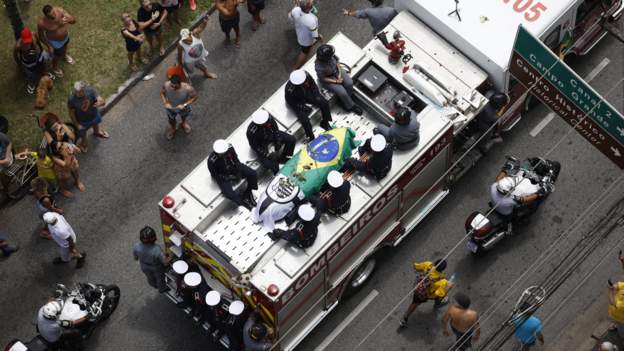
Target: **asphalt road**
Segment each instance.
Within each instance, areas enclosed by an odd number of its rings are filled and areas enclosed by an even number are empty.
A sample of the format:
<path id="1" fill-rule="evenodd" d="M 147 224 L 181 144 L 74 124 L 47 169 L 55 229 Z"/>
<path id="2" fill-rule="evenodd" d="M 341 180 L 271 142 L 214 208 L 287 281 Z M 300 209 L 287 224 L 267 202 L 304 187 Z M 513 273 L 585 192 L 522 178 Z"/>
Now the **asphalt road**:
<path id="1" fill-rule="evenodd" d="M 286 80 L 298 49 L 291 26 L 285 19 L 291 1 L 269 1 L 266 13 L 268 23 L 253 34 L 250 29 L 249 16 L 242 10 L 243 41 L 240 50 L 223 44 L 216 17 L 212 16 L 204 41 L 210 50 L 209 67 L 219 75 L 218 81 L 193 79 L 200 93 L 191 122 L 194 130 L 190 136 L 178 135 L 171 143 L 164 138 L 166 118 L 158 96 L 165 66 L 175 61 L 172 55 L 158 68 L 155 80 L 141 83 L 106 115 L 104 124 L 112 136 L 110 140 L 94 140 L 88 155 L 81 156 L 81 169 L 88 191 L 61 203 L 78 234 L 77 247 L 89 253 L 84 269 L 53 266 L 50 261 L 57 255 L 55 244 L 38 238 L 39 223 L 33 199 L 27 199 L 0 211 L 0 229 L 9 232 L 10 238 L 21 246 L 20 252 L 0 263 L 0 346 L 13 338 L 28 339 L 34 335 L 33 321 L 37 310 L 46 300 L 56 282 L 86 281 L 119 284 L 123 299 L 112 318 L 87 342 L 88 350 L 203 350 L 211 348 L 207 338 L 186 315 L 149 287 L 130 253 L 140 228 L 147 224 L 159 228 L 157 202 L 206 156 L 214 139 L 228 135 Z M 487 189 L 507 154 L 523 157 L 546 154 L 564 165 L 556 190 L 529 223 L 517 229 L 519 234 L 503 243 L 491 254 L 477 260 L 469 256 L 462 243 L 450 257 L 448 270 L 457 274 L 457 289 L 467 292 L 473 299 L 475 308 L 483 312 L 492 307 L 493 313 L 483 314 L 484 337 L 504 318 L 522 289 L 541 278 L 557 260 L 556 255 L 499 303 L 498 299 L 555 238 L 570 226 L 622 172 L 575 133 L 565 136 L 570 128 L 556 117 L 535 138 L 528 134 L 548 112 L 540 106 L 505 136 L 505 143 L 495 149 L 451 189 L 451 193 L 401 245 L 386 256 L 372 279 L 360 293 L 342 303 L 301 343 L 300 350 L 314 350 L 373 289 L 379 294 L 328 346 L 326 350 L 350 350 L 362 342 L 361 350 L 446 350 L 453 340 L 441 336 L 438 322 L 441 315 L 429 306 L 422 307 L 412 318 L 408 329 L 397 335 L 398 319 L 408 303 L 401 300 L 408 294 L 412 280 L 411 262 L 445 255 L 462 238 L 465 217 L 473 210 L 485 208 L 488 198 Z M 573 65 L 583 77 L 606 57 L 612 61 L 591 83 L 601 94 L 615 88 L 608 98 L 618 110 L 623 111 L 624 87 L 615 85 L 624 75 L 622 44 L 608 38 L 588 56 L 575 61 Z M 340 29 L 361 46 L 369 40 L 370 30 L 366 22 L 341 17 L 340 8 L 364 6 L 367 1 L 320 1 L 321 33 L 328 39 Z M 546 323 L 545 333 L 551 342 L 574 316 L 604 288 L 594 279 L 589 279 L 563 309 Z M 572 276 L 569 284 L 540 310 L 539 315 L 546 318 L 565 297 L 565 288 L 573 288 L 596 264 L 604 252 L 615 245 L 624 234 L 621 229 L 609 237 L 589 260 Z M 572 246 L 612 203 L 624 195 L 621 184 L 606 196 L 604 203 L 559 245 L 563 251 Z M 389 312 L 389 317 L 374 329 Z"/>

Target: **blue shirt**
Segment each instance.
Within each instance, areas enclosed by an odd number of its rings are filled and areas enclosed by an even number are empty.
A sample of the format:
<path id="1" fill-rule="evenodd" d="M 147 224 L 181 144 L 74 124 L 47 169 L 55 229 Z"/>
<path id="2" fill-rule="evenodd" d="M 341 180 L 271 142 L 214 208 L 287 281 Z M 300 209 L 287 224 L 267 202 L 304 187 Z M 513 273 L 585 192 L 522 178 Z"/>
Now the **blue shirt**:
<path id="1" fill-rule="evenodd" d="M 535 343 L 536 339 L 536 335 L 541 331 L 542 327 L 541 321 L 536 317 L 532 316 L 520 324 L 520 322 L 516 322 L 516 328 L 515 333 L 516 337 L 520 340 L 522 344 L 526 345 L 530 345 Z"/>

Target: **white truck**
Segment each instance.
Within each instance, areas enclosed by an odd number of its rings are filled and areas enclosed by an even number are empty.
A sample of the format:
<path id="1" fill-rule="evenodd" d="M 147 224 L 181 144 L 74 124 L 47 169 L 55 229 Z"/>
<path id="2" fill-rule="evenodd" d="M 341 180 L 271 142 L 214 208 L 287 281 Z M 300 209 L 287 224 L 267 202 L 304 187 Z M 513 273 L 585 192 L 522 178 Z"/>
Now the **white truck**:
<path id="1" fill-rule="evenodd" d="M 446 14 L 453 9 L 431 0 L 396 0 L 396 8 L 410 10 L 400 12 L 385 30 L 391 33 L 401 31 L 405 43 L 406 60 L 396 65 L 389 63 L 387 51 L 379 40 L 373 40 L 362 49 L 340 32 L 330 40 L 341 62 L 350 67 L 355 86 L 355 98 L 365 111 L 362 116 L 344 112 L 328 92 L 335 126 L 352 128 L 360 141 L 368 138 L 376 125 L 389 123 L 392 119 L 393 100 L 402 99 L 417 113 L 421 125 L 419 146 L 407 151 L 395 151 L 391 172 L 381 181 L 357 174 L 350 180 L 352 204 L 348 213 L 339 217 L 323 215 L 316 240 L 312 246 L 303 250 L 283 241 L 273 242 L 259 224 L 253 223 L 249 210 L 237 207 L 223 197 L 209 174 L 205 159 L 170 192 L 159 203 L 165 245 L 169 255 L 197 263 L 208 286 L 222 294 L 225 309 L 232 300 L 243 300 L 247 310 L 257 309 L 275 334 L 274 349 L 292 350 L 348 293 L 362 286 L 374 270 L 376 253 L 381 249 L 398 245 L 427 214 L 448 194 L 450 182 L 459 178 L 481 155 L 474 146 L 478 137 L 471 125 L 488 102 L 484 95 L 486 89 L 494 88 L 510 92 L 510 79 L 501 50 L 511 55 L 512 34 L 505 35 L 508 45 L 502 38 L 484 39 L 492 32 L 514 32 L 519 20 L 510 21 L 530 0 L 520 1 L 498 0 L 488 2 L 489 9 L 476 0 L 465 0 L 460 3 L 461 22 Z M 539 7 L 517 15 L 532 23 L 541 23 L 538 35 L 548 35 L 547 29 L 558 24 L 562 14 L 574 7 L 576 14 L 582 1 L 556 0 L 531 16 Z M 282 128 L 303 141 L 303 130 L 294 113 L 286 105 L 283 84 L 261 107 L 276 119 Z M 226 139 L 236 150 L 241 161 L 258 171 L 261 190 L 272 180 L 272 175 L 261 168 L 244 135 L 252 118 L 248 119 Z M 315 109 L 310 116 L 318 136 L 319 112 Z M 313 57 L 303 68 L 316 77 Z M 173 288 L 168 295 L 175 303 L 180 301 Z M 484 23 L 494 25 L 488 29 L 474 29 Z M 509 7 L 512 15 L 501 15 Z M 604 12 L 616 16 L 620 14 L 610 10 Z M 606 1 L 586 1 L 603 5 Z M 614 1 L 612 6 L 621 6 L 621 1 Z M 220 341 L 228 346 L 227 336 Z M 306 145 L 298 143 L 297 150 Z"/>

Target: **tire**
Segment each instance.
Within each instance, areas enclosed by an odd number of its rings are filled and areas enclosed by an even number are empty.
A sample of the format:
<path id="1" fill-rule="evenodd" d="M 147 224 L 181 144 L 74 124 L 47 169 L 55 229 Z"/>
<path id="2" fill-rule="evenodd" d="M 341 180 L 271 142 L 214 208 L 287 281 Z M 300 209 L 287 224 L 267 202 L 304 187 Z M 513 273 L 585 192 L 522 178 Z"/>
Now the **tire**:
<path id="1" fill-rule="evenodd" d="M 349 281 L 347 284 L 344 295 L 348 297 L 353 295 L 363 287 L 372 275 L 376 267 L 377 260 L 375 255 L 370 255 L 363 263 L 358 266 L 350 277 Z"/>
<path id="2" fill-rule="evenodd" d="M 109 285 L 104 287 L 105 299 L 102 308 L 102 316 L 100 320 L 103 321 L 107 320 L 110 316 L 116 309 L 119 303 L 120 297 L 120 290 L 118 286 L 114 285 Z"/>

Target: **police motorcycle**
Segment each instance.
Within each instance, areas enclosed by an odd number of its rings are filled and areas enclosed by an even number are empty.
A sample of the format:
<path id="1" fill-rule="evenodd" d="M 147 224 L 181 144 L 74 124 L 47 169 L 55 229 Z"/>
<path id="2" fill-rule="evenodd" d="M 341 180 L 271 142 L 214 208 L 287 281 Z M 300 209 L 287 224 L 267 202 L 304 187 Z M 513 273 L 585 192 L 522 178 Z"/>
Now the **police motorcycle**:
<path id="1" fill-rule="evenodd" d="M 515 199 L 519 197 L 537 193 L 539 198 L 527 204 L 517 203 L 511 215 L 505 216 L 496 211 L 496 203 L 489 201 L 489 209 L 483 212 L 477 211 L 471 213 L 465 223 L 465 230 L 471 236 L 467 242 L 467 247 L 470 252 L 478 256 L 489 250 L 502 239 L 513 234 L 513 224 L 527 218 L 535 212 L 539 206 L 555 189 L 554 185 L 560 172 L 561 166 L 559 162 L 536 157 L 528 159 L 522 162 L 512 156 L 506 156 L 507 161 L 502 169 L 509 177 L 513 177 L 515 184 L 509 196 Z"/>
<path id="2" fill-rule="evenodd" d="M 56 295 L 55 300 L 61 305 L 61 309 L 57 319 L 60 321 L 73 321 L 88 317 L 88 320 L 76 327 L 79 335 L 78 341 L 70 341 L 51 344 L 39 334 L 28 342 L 23 342 L 17 339 L 12 341 L 6 346 L 5 351 L 54 351 L 76 350 L 80 348 L 80 341 L 87 339 L 93 332 L 98 325 L 108 319 L 118 306 L 120 298 L 120 290 L 118 286 L 87 283 L 78 283 L 71 289 L 62 284 L 56 284 Z"/>

